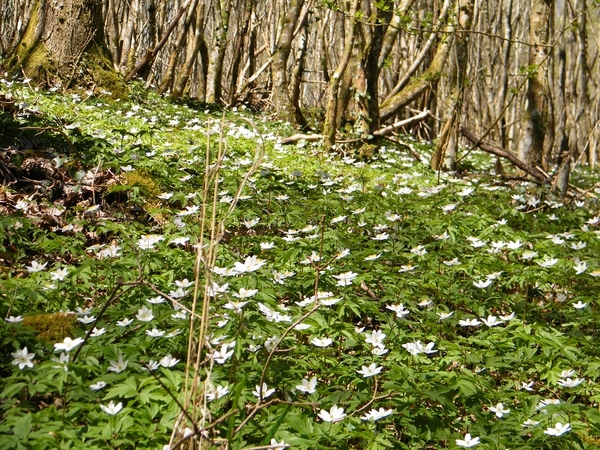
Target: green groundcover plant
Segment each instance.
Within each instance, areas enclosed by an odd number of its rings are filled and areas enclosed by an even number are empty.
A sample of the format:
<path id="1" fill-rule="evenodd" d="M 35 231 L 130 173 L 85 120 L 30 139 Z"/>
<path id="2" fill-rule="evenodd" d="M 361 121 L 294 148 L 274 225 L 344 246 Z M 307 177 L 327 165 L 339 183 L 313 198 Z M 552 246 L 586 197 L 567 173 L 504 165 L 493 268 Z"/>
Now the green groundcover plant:
<path id="1" fill-rule="evenodd" d="M 70 94 L 37 91 L 23 82 L 0 80 L 0 90 L 21 107 L 14 123 L 27 124 L 44 116 L 44 128 L 70 145 L 24 151 L 11 157 L 16 167 L 43 156 L 54 176 L 0 187 L 0 310 L 4 319 L 0 329 L 0 448 L 153 448 L 437 449 L 441 448 L 522 449 L 592 449 L 600 443 L 598 328 L 600 269 L 600 217 L 594 191 L 565 203 L 533 184 L 512 185 L 489 175 L 492 162 L 473 154 L 466 159 L 474 171 L 462 177 L 433 173 L 401 148 L 381 147 L 370 162 L 322 152 L 317 144 L 304 143 L 282 148 L 277 139 L 292 132 L 290 126 L 239 110 L 222 113 L 172 103 L 141 90 L 117 102 L 101 91 Z M 592 187 L 596 175 L 581 169 L 576 182 Z M 425 155 L 431 148 L 412 141 L 413 148 Z"/>

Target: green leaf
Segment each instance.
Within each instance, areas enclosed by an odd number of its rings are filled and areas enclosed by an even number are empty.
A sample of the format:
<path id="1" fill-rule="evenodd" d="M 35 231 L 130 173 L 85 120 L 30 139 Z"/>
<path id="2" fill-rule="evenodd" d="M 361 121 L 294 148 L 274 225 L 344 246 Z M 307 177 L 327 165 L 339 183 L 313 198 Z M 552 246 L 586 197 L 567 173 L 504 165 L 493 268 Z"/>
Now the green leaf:
<path id="1" fill-rule="evenodd" d="M 10 398 L 27 386 L 28 386 L 28 383 L 20 382 L 16 383 L 7 385 L 0 395 L 1 398 Z"/>
<path id="2" fill-rule="evenodd" d="M 28 436 L 31 431 L 32 425 L 32 414 L 28 413 L 17 420 L 13 428 L 13 433 L 22 441 L 26 441 Z"/>
<path id="3" fill-rule="evenodd" d="M 478 390 L 475 385 L 471 382 L 463 378 L 458 378 L 456 384 L 458 388 L 462 395 L 469 397 L 476 394 Z"/>
<path id="4" fill-rule="evenodd" d="M 283 410 L 271 427 L 269 431 L 263 440 L 262 445 L 265 446 L 269 444 L 271 440 L 275 435 L 281 424 L 290 410 L 291 406 L 290 403 L 283 408 Z"/>
<path id="5" fill-rule="evenodd" d="M 153 400 L 162 400 L 166 399 L 167 395 L 162 393 L 158 394 L 152 392 L 162 387 L 156 383 L 155 385 L 149 386 L 140 391 L 138 397 L 141 403 L 144 404 L 149 403 Z"/>
<path id="6" fill-rule="evenodd" d="M 123 382 L 118 384 L 114 387 L 108 390 L 108 391 L 104 399 L 108 400 L 119 397 L 128 398 L 136 397 L 138 394 L 137 388 L 137 384 L 136 380 L 134 376 L 131 376 Z"/>

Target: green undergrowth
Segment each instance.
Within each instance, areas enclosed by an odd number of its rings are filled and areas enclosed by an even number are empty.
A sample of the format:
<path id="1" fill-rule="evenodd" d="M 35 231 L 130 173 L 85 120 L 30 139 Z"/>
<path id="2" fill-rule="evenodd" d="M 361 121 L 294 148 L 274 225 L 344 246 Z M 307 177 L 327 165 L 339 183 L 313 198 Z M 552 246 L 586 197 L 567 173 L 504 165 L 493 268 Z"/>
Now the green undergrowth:
<path id="1" fill-rule="evenodd" d="M 0 448 L 169 448 L 430 449 L 471 447 L 491 449 L 593 449 L 600 438 L 599 390 L 600 364 L 598 347 L 600 252 L 598 204 L 593 194 L 563 202 L 546 189 L 527 183 L 510 184 L 492 174 L 493 162 L 484 155 L 470 154 L 463 163 L 471 169 L 458 175 L 438 174 L 414 159 L 405 147 L 379 147 L 368 161 L 352 153 L 324 154 L 317 144 L 304 142 L 283 147 L 277 141 L 295 132 L 290 125 L 242 110 L 220 112 L 171 102 L 137 89 L 129 98 L 116 101 L 101 92 L 40 92 L 25 83 L 3 81 L 0 90 L 20 107 L 1 119 L 13 131 L 5 165 L 17 175 L 0 189 L 0 312 L 5 319 L 0 328 Z M 187 364 L 190 327 L 196 337 L 199 321 L 190 322 L 198 248 L 211 239 L 211 226 L 201 235 L 201 213 L 204 217 L 227 218 L 213 268 L 198 275 L 200 302 L 207 285 L 210 304 L 206 348 L 197 364 Z M 204 392 L 187 415 L 180 413 L 193 377 Z M 580 167 L 572 178 L 583 190 L 594 186 L 597 173 Z M 264 153 L 229 215 L 239 184 L 255 161 L 257 148 Z M 405 139 L 426 162 L 433 147 Z M 34 119 L 40 133 L 22 138 Z M 207 161 L 219 173 L 206 172 Z"/>

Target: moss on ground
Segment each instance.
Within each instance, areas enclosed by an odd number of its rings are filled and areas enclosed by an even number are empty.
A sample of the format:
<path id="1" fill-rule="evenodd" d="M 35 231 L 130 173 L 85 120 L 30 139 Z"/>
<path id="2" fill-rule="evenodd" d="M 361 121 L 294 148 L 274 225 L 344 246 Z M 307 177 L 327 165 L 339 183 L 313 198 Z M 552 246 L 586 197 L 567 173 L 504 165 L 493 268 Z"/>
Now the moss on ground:
<path id="1" fill-rule="evenodd" d="M 35 338 L 40 341 L 52 343 L 63 341 L 65 337 L 72 337 L 76 318 L 75 314 L 55 313 L 50 314 L 40 314 L 23 317 L 23 325 L 33 328 Z"/>

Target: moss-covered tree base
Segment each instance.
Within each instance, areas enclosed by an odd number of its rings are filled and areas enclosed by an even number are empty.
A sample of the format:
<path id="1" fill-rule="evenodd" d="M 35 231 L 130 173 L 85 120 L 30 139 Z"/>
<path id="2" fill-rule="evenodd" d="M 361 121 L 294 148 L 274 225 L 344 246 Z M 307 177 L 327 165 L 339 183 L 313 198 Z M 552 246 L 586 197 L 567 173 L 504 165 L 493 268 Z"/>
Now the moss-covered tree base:
<path id="1" fill-rule="evenodd" d="M 120 98 L 127 96 L 128 89 L 121 75 L 114 71 L 110 60 L 99 46 L 94 46 L 76 61 L 70 64 L 60 64 L 53 58 L 51 53 L 43 43 L 38 43 L 33 50 L 24 46 L 22 50 L 7 61 L 7 70 L 9 74 L 29 78 L 34 85 L 45 87 L 60 86 L 66 89 L 77 86 L 110 92 L 113 97 Z"/>
<path id="2" fill-rule="evenodd" d="M 75 86 L 98 89 L 110 92 L 116 97 L 123 97 L 126 93 L 126 86 L 121 77 L 114 71 L 109 53 L 103 43 L 100 21 L 100 12 L 96 3 L 83 0 L 65 0 L 57 7 L 51 7 L 46 3 L 39 2 L 34 8 L 27 30 L 7 64 L 9 74 L 27 77 L 38 86 L 61 86 L 66 89 Z"/>

